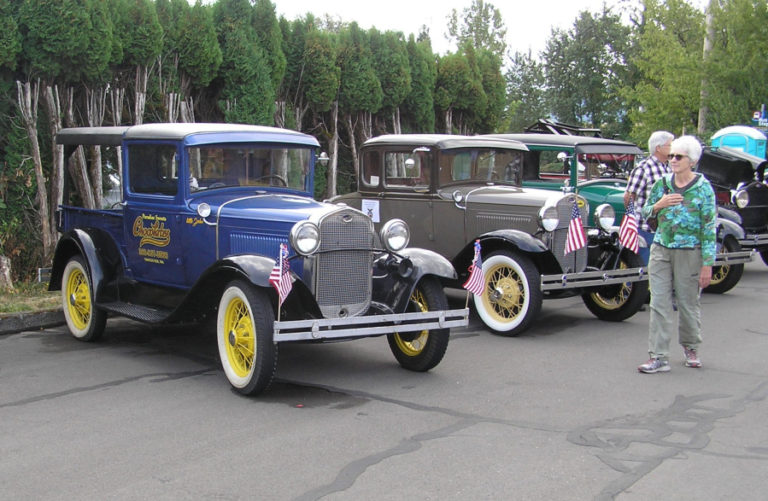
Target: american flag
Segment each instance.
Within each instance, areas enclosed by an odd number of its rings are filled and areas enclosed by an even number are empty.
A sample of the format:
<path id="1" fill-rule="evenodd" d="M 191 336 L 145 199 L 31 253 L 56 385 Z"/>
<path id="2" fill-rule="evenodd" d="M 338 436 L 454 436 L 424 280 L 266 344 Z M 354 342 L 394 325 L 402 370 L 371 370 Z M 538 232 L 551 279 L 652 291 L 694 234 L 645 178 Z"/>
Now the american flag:
<path id="1" fill-rule="evenodd" d="M 637 225 L 634 206 L 634 201 L 630 200 L 625 214 L 620 226 L 619 235 L 619 242 L 626 248 L 637 254 L 639 247 Z"/>
<path id="2" fill-rule="evenodd" d="M 474 257 L 472 262 L 468 269 L 470 271 L 470 275 L 467 281 L 463 285 L 464 288 L 476 295 L 482 295 L 485 291 L 485 282 L 482 270 L 481 246 L 479 240 L 476 240 L 474 244 Z"/>
<path id="3" fill-rule="evenodd" d="M 571 218 L 568 229 L 568 233 L 565 246 L 564 253 L 565 254 L 578 250 L 586 245 L 586 237 L 584 232 L 583 225 L 577 204 L 573 203 Z"/>
<path id="4" fill-rule="evenodd" d="M 288 248 L 286 244 L 282 243 L 280 245 L 280 254 L 278 259 L 270 274 L 269 281 L 277 291 L 279 298 L 279 304 L 280 306 L 292 289 L 292 280 L 290 274 L 290 267 L 288 259 Z"/>

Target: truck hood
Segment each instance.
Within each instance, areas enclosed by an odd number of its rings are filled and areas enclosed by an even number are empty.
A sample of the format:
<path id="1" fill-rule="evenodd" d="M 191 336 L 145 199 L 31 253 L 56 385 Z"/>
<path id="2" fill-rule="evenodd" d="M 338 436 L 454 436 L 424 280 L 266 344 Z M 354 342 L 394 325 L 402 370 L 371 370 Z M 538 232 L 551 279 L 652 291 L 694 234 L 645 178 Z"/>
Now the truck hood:
<path id="1" fill-rule="evenodd" d="M 324 203 L 318 202 L 309 197 L 286 192 L 274 192 L 259 191 L 233 196 L 233 192 L 218 194 L 213 194 L 195 197 L 189 204 L 191 210 L 197 212 L 200 205 L 204 203 L 209 204 L 211 211 L 208 220 L 213 221 L 216 217 L 255 220 L 267 220 L 275 222 L 293 223 L 307 219 L 311 216 L 316 217 L 325 212 L 330 212 L 339 208 Z"/>
<path id="2" fill-rule="evenodd" d="M 554 191 L 531 188 L 518 187 L 505 185 L 490 185 L 486 186 L 468 185 L 460 185 L 453 187 L 447 187 L 439 190 L 439 195 L 446 199 L 455 199 L 454 194 L 459 192 L 467 205 L 478 204 L 507 204 L 518 206 L 542 207 L 547 201 L 559 199 L 564 195 L 561 191 Z"/>

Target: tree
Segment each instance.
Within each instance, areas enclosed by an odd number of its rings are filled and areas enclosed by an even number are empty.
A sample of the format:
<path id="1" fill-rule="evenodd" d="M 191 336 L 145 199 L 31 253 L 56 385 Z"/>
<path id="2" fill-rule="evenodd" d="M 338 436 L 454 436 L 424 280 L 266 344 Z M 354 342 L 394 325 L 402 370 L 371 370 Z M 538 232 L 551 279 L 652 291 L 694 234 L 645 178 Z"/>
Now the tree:
<path id="1" fill-rule="evenodd" d="M 720 128 L 729 125 L 750 122 L 752 112 L 768 101 L 768 91 L 765 84 L 768 79 L 768 48 L 764 42 L 768 37 L 768 6 L 764 0 L 723 0 L 718 2 L 710 1 L 710 6 L 714 29 L 711 52 L 704 64 L 703 70 L 707 83 L 705 104 L 709 109 L 707 133 L 711 133 Z"/>
<path id="2" fill-rule="evenodd" d="M 457 53 L 446 55 L 438 59 L 435 93 L 435 110 L 443 116 L 443 131 L 448 134 L 454 133 L 455 129 L 460 133 L 469 133 L 467 126 L 469 121 L 465 117 L 487 107 L 487 101 L 481 80 L 477 73 L 477 68 L 473 67 L 471 59 L 464 54 Z"/>
<path id="3" fill-rule="evenodd" d="M 470 7 L 463 9 L 461 17 L 454 8 L 448 20 L 448 34 L 446 38 L 450 41 L 455 41 L 459 49 L 468 46 L 489 51 L 499 57 L 504 55 L 506 48 L 506 29 L 500 11 L 492 4 L 483 0 L 472 0 Z"/>
<path id="4" fill-rule="evenodd" d="M 389 31 L 382 33 L 374 29 L 369 30 L 370 42 L 374 66 L 382 91 L 381 113 L 390 115 L 392 120 L 392 132 L 401 133 L 400 112 L 400 106 L 411 91 L 411 73 L 407 49 L 402 33 Z M 383 131 L 386 131 L 386 127 L 382 127 Z"/>
<path id="5" fill-rule="evenodd" d="M 604 5 L 602 12 L 593 14 L 583 10 L 569 31 L 554 29 L 543 55 L 549 107 L 558 120 L 601 128 L 609 134 L 619 132 L 624 126 L 626 105 L 619 91 L 626 83 L 629 69 L 624 56 L 629 46 L 630 29 L 621 23 L 621 18 Z"/>
<path id="6" fill-rule="evenodd" d="M 668 0 L 662 4 L 657 0 L 643 0 L 642 16 L 638 23 L 638 51 L 633 62 L 637 67 L 639 81 L 631 88 L 625 89 L 624 94 L 629 100 L 629 117 L 632 123 L 631 138 L 642 145 L 654 130 L 669 130 L 677 134 L 695 131 L 700 101 L 701 62 L 703 37 L 703 14 L 682 0 Z"/>
<path id="7" fill-rule="evenodd" d="M 223 57 L 219 72 L 221 107 L 226 122 L 272 125 L 274 119 L 275 99 L 275 90 L 272 85 L 271 74 L 266 56 L 258 42 L 258 38 L 252 23 L 253 10 L 248 0 L 221 0 L 215 5 L 214 18 Z"/>
<path id="8" fill-rule="evenodd" d="M 422 41 L 417 41 L 410 34 L 407 46 L 412 82 L 411 91 L 405 100 L 402 114 L 406 123 L 406 130 L 415 132 L 430 133 L 435 131 L 435 115 L 434 94 L 437 72 L 436 62 L 428 37 Z"/>
<path id="9" fill-rule="evenodd" d="M 529 50 L 527 54 L 517 52 L 510 58 L 508 70 L 506 74 L 507 92 L 506 129 L 511 132 L 522 132 L 524 128 L 539 119 L 549 115 L 546 105 L 545 96 L 546 91 L 543 66 L 538 60 L 533 59 Z"/>

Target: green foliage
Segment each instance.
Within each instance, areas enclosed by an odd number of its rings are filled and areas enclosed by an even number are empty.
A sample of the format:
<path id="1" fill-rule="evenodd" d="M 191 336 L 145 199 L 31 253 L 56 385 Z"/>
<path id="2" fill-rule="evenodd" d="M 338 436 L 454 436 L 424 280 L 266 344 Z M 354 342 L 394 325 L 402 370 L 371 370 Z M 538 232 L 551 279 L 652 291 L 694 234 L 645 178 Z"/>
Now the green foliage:
<path id="1" fill-rule="evenodd" d="M 327 112 L 330 108 L 339 91 L 341 71 L 337 63 L 337 46 L 335 38 L 332 34 L 314 29 L 307 33 L 302 58 L 304 65 L 304 73 L 303 77 L 306 99 L 311 108 L 317 112 Z"/>
<path id="2" fill-rule="evenodd" d="M 188 13 L 178 20 L 178 42 L 179 66 L 183 73 L 191 79 L 193 86 L 201 88 L 207 86 L 215 77 L 222 63 L 222 52 L 218 42 L 212 14 L 210 9 L 206 7 L 198 0 Z"/>
<path id="3" fill-rule="evenodd" d="M 22 40 L 15 17 L 15 10 L 9 0 L 0 0 L 0 67 L 15 71 L 18 61 L 18 57 L 22 49 Z"/>
<path id="4" fill-rule="evenodd" d="M 544 69 L 548 86 L 547 99 L 552 113 L 561 121 L 601 128 L 610 133 L 620 129 L 625 118 L 626 106 L 619 91 L 626 84 L 628 69 L 624 56 L 629 46 L 630 29 L 621 23 L 621 18 L 604 5 L 602 12 L 593 14 L 586 11 L 580 13 L 572 28 L 568 31 L 554 30 L 544 53 Z"/>
<path id="5" fill-rule="evenodd" d="M 410 92 L 412 80 L 408 54 L 406 46 L 402 33 L 389 31 L 382 33 L 373 28 L 369 30 L 370 42 L 374 67 L 382 90 L 382 111 L 390 113 L 400 106 Z"/>
<path id="6" fill-rule="evenodd" d="M 269 0 L 255 0 L 253 16 L 253 27 L 255 31 L 258 42 L 264 52 L 267 64 L 270 69 L 270 75 L 273 89 L 279 88 L 286 70 L 286 59 L 282 47 L 282 35 L 278 21 L 275 12 L 275 5 Z"/>
<path id="7" fill-rule="evenodd" d="M 522 132 L 526 126 L 530 125 L 540 118 L 548 117 L 548 112 L 545 100 L 545 83 L 543 65 L 531 57 L 530 52 L 526 54 L 516 52 L 509 62 L 509 69 L 506 75 L 507 91 L 506 130 L 510 132 Z"/>
<path id="8" fill-rule="evenodd" d="M 163 29 L 160 24 L 154 2 L 150 0 L 114 0 L 121 14 L 115 24 L 116 32 L 120 38 L 123 54 L 123 63 L 132 66 L 148 66 L 161 54 L 163 46 Z"/>
<path id="9" fill-rule="evenodd" d="M 449 54 L 438 59 L 435 98 L 436 110 L 442 113 L 450 112 L 455 116 L 454 124 L 461 125 L 464 117 L 469 121 L 487 107 L 487 99 L 474 57 L 468 57 L 467 54 L 455 53 L 457 54 Z M 470 51 L 471 56 L 475 55 Z"/>
<path id="10" fill-rule="evenodd" d="M 381 108 L 383 97 L 382 89 L 375 70 L 368 37 L 355 23 L 351 23 L 348 27 L 341 32 L 338 56 L 338 62 L 341 71 L 339 97 L 340 108 L 345 112 L 358 112 L 362 111 L 374 113 Z"/>
<path id="11" fill-rule="evenodd" d="M 407 48 L 412 81 L 410 94 L 406 98 L 403 110 L 403 129 L 414 132 L 431 133 L 435 131 L 434 98 L 434 91 L 437 73 L 436 61 L 428 38 L 423 41 L 416 41 L 412 34 L 408 41 Z"/>
<path id="12" fill-rule="evenodd" d="M 707 121 L 709 133 L 728 125 L 750 123 L 751 113 L 768 101 L 768 43 L 768 4 L 762 0 L 725 0 L 721 2 L 713 2 L 713 22 L 716 27 L 712 50 L 704 66 L 704 73 L 707 84 L 707 104 L 710 113 Z"/>
<path id="13" fill-rule="evenodd" d="M 638 40 L 638 51 L 635 61 L 640 78 L 639 83 L 625 92 L 633 106 L 629 109 L 629 118 L 633 124 L 631 134 L 633 141 L 643 144 L 654 130 L 668 130 L 678 135 L 684 131 L 690 133 L 695 131 L 700 101 L 700 83 L 702 74 L 703 14 L 682 0 L 668 0 L 662 4 L 657 0 L 644 0 L 644 14 L 639 27 Z"/>
<path id="14" fill-rule="evenodd" d="M 501 58 L 506 50 L 506 31 L 500 11 L 492 4 L 483 0 L 472 0 L 471 7 L 463 9 L 461 17 L 454 8 L 449 18 L 448 33 L 449 39 L 457 41 L 457 48 L 471 47 L 477 49 L 484 49 Z"/>

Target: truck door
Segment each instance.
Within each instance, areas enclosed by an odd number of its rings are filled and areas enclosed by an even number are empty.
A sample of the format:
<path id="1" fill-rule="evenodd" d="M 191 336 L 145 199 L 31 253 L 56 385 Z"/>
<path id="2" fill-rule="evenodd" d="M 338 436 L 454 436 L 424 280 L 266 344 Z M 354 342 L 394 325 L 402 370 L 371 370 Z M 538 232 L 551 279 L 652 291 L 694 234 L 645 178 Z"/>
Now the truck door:
<path id="1" fill-rule="evenodd" d="M 127 182 L 124 187 L 126 204 L 124 210 L 126 252 L 130 273 L 136 280 L 160 285 L 179 286 L 184 285 L 183 251 L 181 233 L 183 205 L 183 191 L 180 186 L 177 145 L 166 143 L 127 144 L 124 178 Z"/>

